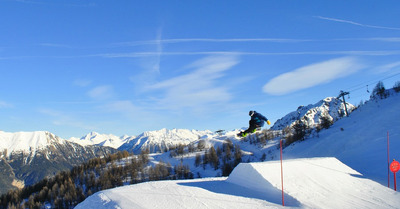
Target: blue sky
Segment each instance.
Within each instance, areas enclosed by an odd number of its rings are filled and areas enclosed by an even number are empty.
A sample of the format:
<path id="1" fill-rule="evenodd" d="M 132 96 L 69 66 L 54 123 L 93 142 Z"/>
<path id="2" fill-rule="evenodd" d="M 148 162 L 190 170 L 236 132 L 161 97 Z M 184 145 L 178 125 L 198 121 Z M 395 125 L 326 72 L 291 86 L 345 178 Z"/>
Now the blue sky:
<path id="1" fill-rule="evenodd" d="M 9 132 L 45 130 L 65 138 L 82 136 L 91 131 L 102 133 L 137 135 L 145 131 L 178 128 L 205 130 L 229 130 L 248 126 L 248 110 L 257 110 L 274 122 L 301 105 L 313 104 L 329 96 L 338 96 L 341 89 L 350 92 L 349 102 L 357 104 L 370 98 L 367 90 L 371 91 L 378 81 L 383 81 L 386 88 L 391 88 L 400 77 L 400 3 L 396 1 L 231 1 L 126 1 L 0 0 L 0 130 Z"/>

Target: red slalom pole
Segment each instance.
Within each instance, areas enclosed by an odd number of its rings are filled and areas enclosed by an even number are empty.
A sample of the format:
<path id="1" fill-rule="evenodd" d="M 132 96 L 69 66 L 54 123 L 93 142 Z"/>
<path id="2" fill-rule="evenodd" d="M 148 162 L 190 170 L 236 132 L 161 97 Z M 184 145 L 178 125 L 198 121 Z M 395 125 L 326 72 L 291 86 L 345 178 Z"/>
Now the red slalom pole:
<path id="1" fill-rule="evenodd" d="M 281 168 L 281 176 L 282 192 L 282 206 L 286 206 L 284 204 L 284 193 L 283 178 L 283 167 L 282 152 L 282 138 L 280 141 L 280 152 Z"/>
<path id="2" fill-rule="evenodd" d="M 388 188 L 390 188 L 390 166 L 389 151 L 389 132 L 387 132 L 387 150 L 388 166 Z"/>

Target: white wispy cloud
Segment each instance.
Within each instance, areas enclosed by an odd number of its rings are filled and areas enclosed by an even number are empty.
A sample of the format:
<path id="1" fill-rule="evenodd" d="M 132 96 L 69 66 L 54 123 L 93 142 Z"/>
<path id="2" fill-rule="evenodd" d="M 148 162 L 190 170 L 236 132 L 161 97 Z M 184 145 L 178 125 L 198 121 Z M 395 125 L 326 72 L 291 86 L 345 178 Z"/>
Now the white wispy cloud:
<path id="1" fill-rule="evenodd" d="M 112 98 L 114 95 L 114 91 L 112 86 L 108 85 L 103 85 L 105 86 L 99 86 L 92 89 L 88 92 L 89 97 L 96 99 L 103 100 Z"/>
<path id="2" fill-rule="evenodd" d="M 309 65 L 299 68 L 287 73 L 282 74 L 272 79 L 266 84 L 264 85 L 263 90 L 266 93 L 274 95 L 282 95 L 319 85 L 319 84 L 326 83 L 339 78 L 347 76 L 360 70 L 363 66 L 356 58 L 352 57 L 345 57 L 341 58 L 333 59 Z"/>
<path id="3" fill-rule="evenodd" d="M 102 109 L 107 112 L 112 112 L 119 113 L 130 119 L 136 119 L 140 118 L 142 112 L 143 112 L 140 107 L 136 106 L 131 102 L 133 101 L 123 100 L 118 100 L 116 101 L 112 101 L 101 106 Z"/>
<path id="4" fill-rule="evenodd" d="M 76 48 L 78 47 L 74 47 L 69 45 L 64 44 L 50 43 L 41 43 L 37 45 L 41 46 L 46 47 L 63 48 L 72 49 L 72 48 Z"/>
<path id="5" fill-rule="evenodd" d="M 118 43 L 112 45 L 117 46 L 130 46 L 149 45 L 168 44 L 184 43 L 191 42 L 207 42 L 211 43 L 232 42 L 262 42 L 283 43 L 305 42 L 313 41 L 314 40 L 306 39 L 295 39 L 273 38 L 227 38 L 223 39 L 207 38 L 184 38 L 180 39 L 161 39 L 151 40 L 137 41 Z"/>
<path id="6" fill-rule="evenodd" d="M 354 56 L 358 55 L 369 56 L 377 56 L 398 55 L 400 54 L 400 50 L 349 50 L 347 51 L 308 51 L 286 52 L 256 52 L 234 51 L 210 51 L 188 52 L 163 52 L 162 55 L 165 56 L 186 56 L 198 55 L 221 56 L 276 56 L 283 55 L 281 56 L 288 55 L 348 55 Z M 133 58 L 153 56 L 157 56 L 160 52 L 133 52 L 131 53 L 116 53 L 104 54 L 90 55 L 91 57 L 95 56 L 107 58 Z"/>
<path id="7" fill-rule="evenodd" d="M 87 130 L 92 131 L 98 129 L 95 126 L 86 124 L 82 120 L 72 116 L 72 114 L 52 109 L 48 108 L 42 108 L 37 111 L 40 113 L 49 116 L 53 118 L 51 122 L 55 125 L 60 126 L 68 126 Z"/>
<path id="8" fill-rule="evenodd" d="M 400 37 L 376 37 L 374 38 L 370 38 L 364 40 L 377 41 L 392 42 L 400 42 Z"/>
<path id="9" fill-rule="evenodd" d="M 159 74 L 160 72 L 160 66 L 161 58 L 163 50 L 162 41 L 161 42 L 162 35 L 162 31 L 161 27 L 158 31 L 157 35 L 156 46 L 156 53 L 155 62 L 153 66 L 152 71 L 153 71 Z"/>
<path id="10" fill-rule="evenodd" d="M 216 81 L 224 76 L 226 71 L 230 69 L 234 66 L 239 63 L 238 56 L 211 56 L 197 61 L 188 66 L 189 69 L 196 69 L 189 73 L 156 83 L 147 87 L 147 91 L 158 91 L 162 92 L 162 96 L 156 99 L 157 104 L 160 108 L 173 109 L 179 109 L 183 108 L 198 109 L 212 105 L 224 103 L 231 99 L 231 95 L 228 90 L 228 88 Z"/>
<path id="11" fill-rule="evenodd" d="M 379 26 L 375 25 L 364 24 L 348 20 L 346 20 L 334 18 L 319 16 L 314 16 L 314 17 L 319 19 L 331 21 L 343 23 L 350 24 L 362 27 L 374 28 L 379 29 L 397 30 L 400 30 L 400 28 L 392 27 Z"/>
<path id="12" fill-rule="evenodd" d="M 73 85 L 81 87 L 84 87 L 89 86 L 92 82 L 92 80 L 86 79 L 77 79 L 73 81 Z"/>
<path id="13" fill-rule="evenodd" d="M 399 62 L 395 62 L 386 64 L 378 67 L 373 70 L 373 72 L 378 73 L 383 73 L 388 72 L 392 70 L 399 70 L 400 68 L 400 60 Z"/>
<path id="14" fill-rule="evenodd" d="M 0 101 L 0 108 L 9 108 L 13 107 L 13 105 L 9 103 L 2 101 Z"/>

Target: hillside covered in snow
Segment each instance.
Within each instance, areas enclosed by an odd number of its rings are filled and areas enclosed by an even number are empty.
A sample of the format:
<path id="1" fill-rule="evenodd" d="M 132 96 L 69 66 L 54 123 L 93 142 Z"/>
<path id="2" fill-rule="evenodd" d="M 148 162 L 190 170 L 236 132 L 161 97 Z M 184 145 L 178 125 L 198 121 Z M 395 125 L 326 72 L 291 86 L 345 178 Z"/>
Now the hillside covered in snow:
<path id="1" fill-rule="evenodd" d="M 52 176 L 56 173 L 70 169 L 74 166 L 78 165 L 90 159 L 116 152 L 117 150 L 108 147 L 87 145 L 83 146 L 63 139 L 49 132 L 44 131 L 26 132 L 19 132 L 13 133 L 0 131 L 0 171 L 0 194 L 4 193 L 11 189 L 20 188 L 37 183 L 44 178 Z"/>
<path id="2" fill-rule="evenodd" d="M 300 121 L 304 123 L 307 127 L 311 127 L 311 128 L 315 127 L 320 124 L 323 117 L 327 117 L 328 120 L 334 122 L 346 115 L 346 108 L 349 114 L 355 109 L 355 106 L 349 103 L 346 103 L 346 107 L 345 109 L 344 103 L 340 100 L 334 97 L 328 97 L 320 101 L 315 104 L 311 104 L 306 106 L 299 106 L 297 110 L 292 112 L 277 120 L 271 128 L 271 129 L 276 130 L 281 130 L 288 126 L 292 126 L 296 121 Z"/>
<path id="3" fill-rule="evenodd" d="M 388 134 L 390 141 L 390 160 L 400 158 L 400 139 L 400 129 L 398 123 L 400 116 L 400 95 L 394 92 L 387 98 L 383 99 L 375 98 L 356 109 L 347 117 L 339 119 L 329 128 L 311 132 L 304 141 L 299 141 L 291 144 L 283 149 L 284 190 L 287 206 L 297 208 L 397 208 L 400 203 L 399 193 L 393 190 L 393 176 L 391 172 L 391 189 L 387 186 L 388 169 L 387 140 Z M 260 160 L 262 153 L 267 155 L 265 163 L 243 163 L 236 167 L 229 177 L 210 178 L 190 180 L 151 182 L 117 188 L 96 193 L 80 204 L 77 208 L 93 207 L 100 208 L 128 208 L 134 205 L 140 208 L 174 208 L 178 207 L 203 208 L 280 208 L 281 200 L 280 191 L 281 187 L 279 153 L 279 137 L 268 141 L 262 145 L 250 144 L 250 140 L 237 140 L 233 133 L 229 132 L 222 136 L 206 139 L 210 144 L 218 145 L 218 139 L 229 139 L 235 144 L 240 145 L 244 155 L 243 162 Z M 194 155 L 189 154 L 180 158 L 180 162 L 194 163 Z M 160 159 L 167 160 L 166 154 L 152 154 L 153 159 Z M 150 201 L 155 199 L 160 201 Z"/>
<path id="4" fill-rule="evenodd" d="M 259 163 L 247 163 L 239 164 L 228 178 L 224 177 L 189 180 L 168 181 L 150 182 L 117 188 L 99 192 L 93 195 L 75 208 L 108 208 L 191 208 L 195 209 L 206 208 L 383 208 L 397 208 L 400 203 L 400 194 L 371 180 L 362 177 L 362 175 L 334 158 L 313 158 L 310 159 L 286 160 L 284 164 L 284 188 L 283 202 L 281 193 L 280 162 L 274 161 Z"/>
<path id="5" fill-rule="evenodd" d="M 387 186 L 387 136 L 389 132 L 391 150 L 390 159 L 400 157 L 400 152 L 392 147 L 400 147 L 398 138 L 400 134 L 398 126 L 400 95 L 392 91 L 388 98 L 374 98 L 358 108 L 348 104 L 350 114 L 347 118 L 339 101 L 329 97 L 312 105 L 302 106 L 296 111 L 290 113 L 275 123 L 285 130 L 266 129 L 244 138 L 237 137 L 238 130 L 218 132 L 179 129 L 151 131 L 135 136 L 117 136 L 92 132 L 82 138 L 62 139 L 48 132 L 1 133 L 4 140 L 2 157 L 7 160 L 0 161 L 1 168 L 19 178 L 11 167 L 27 161 L 24 170 L 25 174 L 31 168 L 54 168 L 53 163 L 60 162 L 60 156 L 67 156 L 67 161 L 88 153 L 97 153 L 96 149 L 105 148 L 112 150 L 118 149 L 123 152 L 112 155 L 102 155 L 83 164 L 73 168 L 71 172 L 63 172 L 45 181 L 45 187 L 34 186 L 39 189 L 31 195 L 15 200 L 16 205 L 28 198 L 33 200 L 24 204 L 32 205 L 34 200 L 42 199 L 40 205 L 72 207 L 94 193 L 96 193 L 81 204 L 85 206 L 119 207 L 123 208 L 127 205 L 135 205 L 147 208 L 158 208 L 139 194 L 145 194 L 151 199 L 161 199 L 163 208 L 182 207 L 188 205 L 198 208 L 210 207 L 235 208 L 247 205 L 251 208 L 280 207 L 279 186 L 279 172 L 271 171 L 279 159 L 279 142 L 283 138 L 283 150 L 285 177 L 288 186 L 284 190 L 288 207 L 319 208 L 333 195 L 344 198 L 342 202 L 337 200 L 327 203 L 327 208 L 368 208 L 364 199 L 375 198 L 370 204 L 382 208 L 391 208 L 398 203 L 390 197 L 398 197 Z M 288 143 L 288 139 L 297 131 L 293 127 L 300 121 L 308 126 L 302 138 Z M 373 195 L 364 194 L 355 200 L 347 197 L 365 190 L 353 190 L 346 185 L 364 188 Z M 0 204 L 9 203 L 8 197 L 14 197 L 16 192 L 0 197 Z M 375 190 L 389 197 L 387 204 L 378 204 L 386 199 L 374 193 Z M 327 118 L 333 122 L 330 126 L 321 126 L 322 118 Z M 335 192 L 349 190 L 345 197 Z M 104 191 L 103 190 L 130 184 L 134 185 Z M 325 187 L 320 184 L 326 184 L 336 188 Z M 137 196 L 124 195 L 124 191 Z M 181 180 L 188 178 L 197 178 L 197 180 Z M 190 194 L 188 199 L 180 194 Z M 223 202 L 214 201 L 216 196 Z M 308 171 L 319 174 L 325 174 L 315 176 Z M 167 180 L 169 181 L 149 182 L 155 180 Z M 242 199 L 234 204 L 233 200 Z M 317 167 L 306 167 L 313 164 Z M 52 195 L 40 196 L 45 193 Z M 37 154 L 30 157 L 32 152 Z M 65 189 L 60 189 L 61 184 Z M 307 189 L 312 186 L 313 190 Z"/>

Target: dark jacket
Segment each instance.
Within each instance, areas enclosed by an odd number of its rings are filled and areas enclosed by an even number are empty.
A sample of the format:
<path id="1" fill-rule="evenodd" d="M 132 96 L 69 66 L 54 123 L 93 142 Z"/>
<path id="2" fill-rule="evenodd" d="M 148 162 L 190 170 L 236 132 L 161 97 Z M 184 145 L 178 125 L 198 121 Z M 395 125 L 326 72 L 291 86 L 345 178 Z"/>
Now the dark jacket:
<path id="1" fill-rule="evenodd" d="M 259 127 L 263 127 L 264 126 L 264 122 L 268 121 L 268 119 L 266 117 L 259 113 L 255 111 L 254 110 L 254 114 L 251 117 L 250 123 L 254 123 L 255 125 Z"/>

